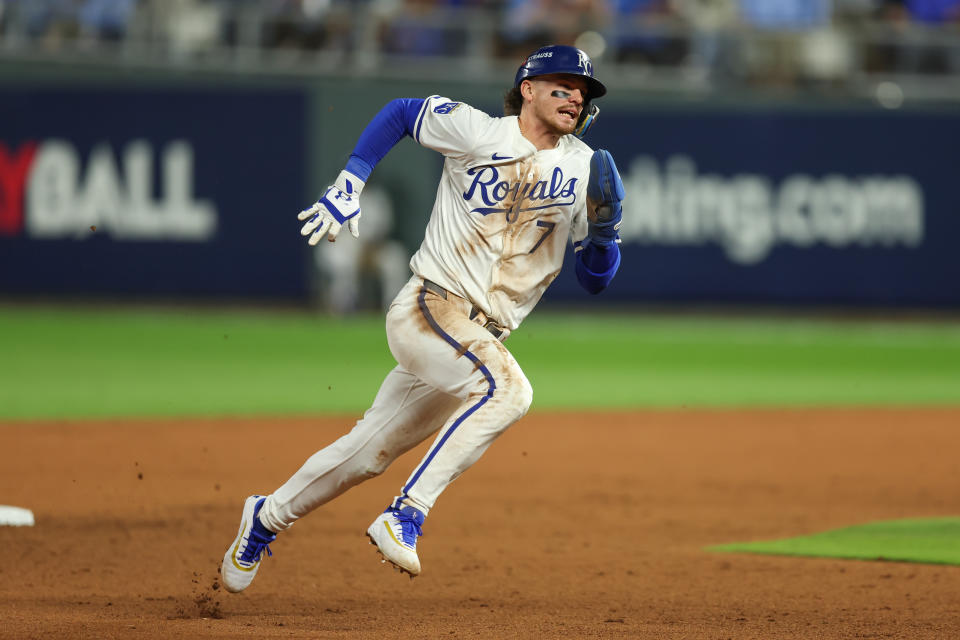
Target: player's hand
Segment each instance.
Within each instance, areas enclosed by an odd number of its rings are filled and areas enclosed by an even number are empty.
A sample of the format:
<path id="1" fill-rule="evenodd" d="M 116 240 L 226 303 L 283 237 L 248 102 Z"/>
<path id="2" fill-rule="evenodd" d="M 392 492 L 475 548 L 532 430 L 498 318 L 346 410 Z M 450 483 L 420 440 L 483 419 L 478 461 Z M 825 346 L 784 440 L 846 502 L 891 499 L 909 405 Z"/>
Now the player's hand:
<path id="1" fill-rule="evenodd" d="M 588 211 L 588 233 L 596 243 L 608 245 L 620 241 L 617 233 L 622 220 L 622 203 L 625 193 L 623 185 L 611 154 L 607 150 L 599 149 L 593 153 L 590 164 L 590 174 L 587 187 Z"/>
<path id="2" fill-rule="evenodd" d="M 354 175 L 346 171 L 341 171 L 335 183 L 331 185 L 314 205 L 298 214 L 298 219 L 305 222 L 301 229 L 301 234 L 309 237 L 308 244 L 315 245 L 326 235 L 329 242 L 334 242 L 342 226 L 346 222 L 353 237 L 359 237 L 359 219 L 361 214 L 359 196 L 365 183 Z"/>

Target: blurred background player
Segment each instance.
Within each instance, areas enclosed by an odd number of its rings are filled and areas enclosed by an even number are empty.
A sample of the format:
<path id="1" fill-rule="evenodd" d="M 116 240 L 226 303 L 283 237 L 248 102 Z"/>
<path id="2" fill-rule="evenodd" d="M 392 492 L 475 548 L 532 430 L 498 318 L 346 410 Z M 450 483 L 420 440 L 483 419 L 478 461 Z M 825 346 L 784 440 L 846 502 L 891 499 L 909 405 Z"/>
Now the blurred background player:
<path id="1" fill-rule="evenodd" d="M 315 205 L 298 215 L 312 246 L 325 236 L 333 242 L 344 223 L 355 237 L 359 235 L 360 195 L 373 168 L 405 135 L 445 156 L 442 178 L 423 243 L 409 264 L 414 274 L 393 301 L 387 314 L 387 339 L 398 365 L 386 376 L 372 406 L 350 432 L 314 455 L 283 485 L 268 496 L 253 495 L 246 500 L 238 533 L 225 554 L 221 572 L 226 589 L 237 593 L 250 584 L 277 533 L 356 484 L 382 473 L 393 460 L 436 432 L 435 441 L 392 502 L 372 523 L 366 533 L 385 559 L 413 577 L 422 571 L 416 548 L 424 520 L 443 490 L 481 456 L 495 438 L 527 412 L 533 398 L 530 383 L 502 341 L 520 325 L 561 269 L 568 238 L 573 241 L 578 281 L 593 294 L 605 289 L 621 263 L 617 234 L 621 216 L 622 184 L 609 152 L 592 150 L 579 139 L 598 113 L 591 101 L 606 94 L 606 87 L 594 77 L 592 61 L 582 50 L 557 44 L 536 50 L 521 66 L 505 99 L 505 117 L 494 118 L 463 103 L 439 96 L 391 101 L 364 130 L 344 170 Z"/>

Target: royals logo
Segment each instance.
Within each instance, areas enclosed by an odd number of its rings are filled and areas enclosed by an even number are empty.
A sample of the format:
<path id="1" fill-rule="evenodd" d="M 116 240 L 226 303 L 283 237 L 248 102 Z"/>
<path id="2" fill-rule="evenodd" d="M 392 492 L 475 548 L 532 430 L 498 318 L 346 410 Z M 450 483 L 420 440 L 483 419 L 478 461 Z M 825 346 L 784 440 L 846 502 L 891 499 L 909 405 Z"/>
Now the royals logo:
<path id="1" fill-rule="evenodd" d="M 585 75 L 593 76 L 593 72 L 592 63 L 589 59 L 584 52 L 578 50 L 578 66 L 584 70 Z"/>
<path id="2" fill-rule="evenodd" d="M 473 180 L 469 188 L 461 195 L 468 202 L 478 196 L 485 206 L 474 207 L 469 213 L 479 213 L 484 216 L 495 213 L 507 212 L 508 216 L 522 212 L 558 207 L 572 206 L 576 200 L 575 190 L 577 178 L 566 179 L 560 167 L 555 167 L 549 179 L 535 182 L 527 182 L 520 180 L 512 183 L 500 179 L 499 171 L 490 165 L 471 169 L 466 173 L 473 176 Z M 499 206 L 509 195 L 512 206 L 508 207 Z"/>

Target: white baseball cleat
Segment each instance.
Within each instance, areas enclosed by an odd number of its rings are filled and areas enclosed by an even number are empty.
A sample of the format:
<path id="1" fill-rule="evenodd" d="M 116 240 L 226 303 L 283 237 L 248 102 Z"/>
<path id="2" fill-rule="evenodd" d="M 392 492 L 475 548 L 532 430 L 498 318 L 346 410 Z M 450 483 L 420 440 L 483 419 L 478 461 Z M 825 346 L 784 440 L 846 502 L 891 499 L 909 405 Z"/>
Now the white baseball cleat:
<path id="1" fill-rule="evenodd" d="M 391 506 L 373 521 L 367 531 L 367 535 L 386 561 L 390 562 L 402 572 L 408 573 L 412 578 L 420 574 L 421 567 L 416 548 L 417 538 L 422 535 L 422 525 L 424 521 L 424 514 L 413 507 L 405 506 L 398 509 Z"/>
<path id="2" fill-rule="evenodd" d="M 225 553 L 221 568 L 221 579 L 227 591 L 237 593 L 248 587 L 257 573 L 264 551 L 269 555 L 273 555 L 268 545 L 275 540 L 276 534 L 268 530 L 262 525 L 257 517 L 265 499 L 263 496 L 255 495 L 246 499 L 237 536 Z"/>

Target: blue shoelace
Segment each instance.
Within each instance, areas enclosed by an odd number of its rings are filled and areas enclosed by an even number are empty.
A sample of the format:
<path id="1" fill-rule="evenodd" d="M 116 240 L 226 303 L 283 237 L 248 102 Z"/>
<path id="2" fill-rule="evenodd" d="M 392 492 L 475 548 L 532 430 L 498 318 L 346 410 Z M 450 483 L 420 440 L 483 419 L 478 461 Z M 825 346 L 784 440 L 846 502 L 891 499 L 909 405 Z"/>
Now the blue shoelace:
<path id="1" fill-rule="evenodd" d="M 423 535 L 421 524 L 416 520 L 415 516 L 403 512 L 399 510 L 394 510 L 393 515 L 401 525 L 404 541 L 411 545 L 415 544 L 417 537 Z"/>
<path id="2" fill-rule="evenodd" d="M 265 550 L 269 556 L 272 556 L 272 552 L 269 547 L 269 543 L 274 542 L 276 535 L 264 535 L 257 531 L 254 526 L 249 533 L 247 545 L 244 551 L 240 556 L 240 561 L 251 563 L 258 561 Z"/>

